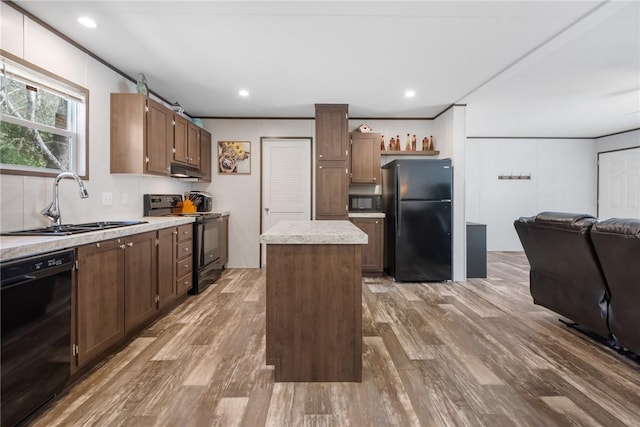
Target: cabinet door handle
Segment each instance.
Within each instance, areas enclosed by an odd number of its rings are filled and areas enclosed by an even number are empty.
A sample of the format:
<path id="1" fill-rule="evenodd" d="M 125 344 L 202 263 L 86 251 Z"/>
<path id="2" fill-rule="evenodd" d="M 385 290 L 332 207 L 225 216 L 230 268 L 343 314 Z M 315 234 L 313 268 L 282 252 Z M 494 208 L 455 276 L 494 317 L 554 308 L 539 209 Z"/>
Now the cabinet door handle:
<path id="1" fill-rule="evenodd" d="M 374 176 L 373 181 L 376 181 L 376 178 Z"/>
<path id="2" fill-rule="evenodd" d="M 119 246 L 121 249 L 125 249 L 127 247 L 123 244 Z"/>
<path id="3" fill-rule="evenodd" d="M 185 263 L 184 268 L 188 268 L 188 264 L 186 264 Z"/>
<path id="4" fill-rule="evenodd" d="M 188 246 L 187 248 L 186 246 L 183 250 L 188 252 L 189 250 Z"/>
<path id="5" fill-rule="evenodd" d="M 172 233 L 173 235 L 177 235 L 179 233 L 177 231 L 173 231 Z"/>
<path id="6" fill-rule="evenodd" d="M 128 247 L 133 247 L 134 243 L 133 245 L 133 242 L 130 242 L 128 243 L 127 244 Z"/>

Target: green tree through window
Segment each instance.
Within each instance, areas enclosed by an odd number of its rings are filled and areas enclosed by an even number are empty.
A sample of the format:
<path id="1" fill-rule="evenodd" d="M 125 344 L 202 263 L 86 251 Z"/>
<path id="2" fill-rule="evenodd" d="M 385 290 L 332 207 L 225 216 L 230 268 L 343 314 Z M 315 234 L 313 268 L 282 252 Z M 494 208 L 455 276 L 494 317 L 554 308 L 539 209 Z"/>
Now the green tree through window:
<path id="1" fill-rule="evenodd" d="M 84 127 L 78 118 L 84 106 L 83 94 L 70 95 L 65 88 L 56 87 L 55 82 L 49 85 L 38 76 L 30 75 L 29 71 L 9 66 L 4 60 L 0 79 L 0 111 L 2 119 L 0 123 L 0 164 L 22 167 L 55 170 L 77 170 L 79 165 L 73 162 L 77 160 L 78 145 L 83 139 Z"/>

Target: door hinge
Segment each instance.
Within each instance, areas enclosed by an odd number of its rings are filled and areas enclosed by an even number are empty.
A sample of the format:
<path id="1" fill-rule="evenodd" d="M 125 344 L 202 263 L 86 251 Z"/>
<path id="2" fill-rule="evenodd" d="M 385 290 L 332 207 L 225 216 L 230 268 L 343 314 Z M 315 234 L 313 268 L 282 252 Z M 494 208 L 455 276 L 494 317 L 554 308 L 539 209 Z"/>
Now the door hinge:
<path id="1" fill-rule="evenodd" d="M 348 158 L 349 153 L 348 155 L 348 150 L 345 150 L 345 154 Z"/>
<path id="2" fill-rule="evenodd" d="M 177 125 L 176 124 L 176 122 L 174 118 L 172 121 L 173 126 Z"/>
<path id="3" fill-rule="evenodd" d="M 145 162 L 147 163 L 151 162 L 150 161 L 148 156 L 145 156 Z"/>
<path id="4" fill-rule="evenodd" d="M 77 259 L 74 264 L 74 270 L 78 270 L 79 266 L 79 263 Z"/>
<path id="5" fill-rule="evenodd" d="M 149 107 L 147 106 L 145 106 L 145 112 L 148 113 L 149 111 Z"/>
<path id="6" fill-rule="evenodd" d="M 350 176 L 351 179 L 353 176 L 353 174 L 352 173 L 349 174 Z"/>
<path id="7" fill-rule="evenodd" d="M 156 246 L 159 246 L 159 240 L 160 239 L 156 238 L 155 243 Z"/>
<path id="8" fill-rule="evenodd" d="M 345 172 L 348 176 L 349 174 L 348 168 L 345 168 Z"/>
<path id="9" fill-rule="evenodd" d="M 156 295 L 155 298 L 155 302 L 158 303 L 160 302 L 160 298 L 159 295 Z"/>
<path id="10" fill-rule="evenodd" d="M 348 211 L 348 205 L 345 205 L 345 211 L 349 212 Z"/>
<path id="11" fill-rule="evenodd" d="M 78 356 L 79 354 L 79 349 L 78 345 L 74 344 L 73 346 L 72 344 L 72 355 L 74 356 Z"/>

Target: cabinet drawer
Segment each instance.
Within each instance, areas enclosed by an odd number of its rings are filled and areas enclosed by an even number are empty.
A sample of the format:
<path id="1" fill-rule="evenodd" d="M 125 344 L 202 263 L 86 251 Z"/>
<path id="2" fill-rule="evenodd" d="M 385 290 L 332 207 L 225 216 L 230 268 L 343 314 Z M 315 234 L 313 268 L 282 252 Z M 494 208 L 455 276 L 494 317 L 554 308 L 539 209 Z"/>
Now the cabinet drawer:
<path id="1" fill-rule="evenodd" d="M 177 244 L 177 251 L 176 258 L 179 259 L 189 256 L 192 254 L 193 246 L 192 240 L 190 240 Z"/>
<path id="2" fill-rule="evenodd" d="M 193 234 L 193 225 L 191 224 L 186 224 L 188 225 L 183 225 L 178 227 L 178 233 L 177 240 L 178 242 L 182 242 L 188 239 L 191 239 Z"/>
<path id="3" fill-rule="evenodd" d="M 188 257 L 177 261 L 177 277 L 181 277 L 192 271 L 192 257 Z"/>
<path id="4" fill-rule="evenodd" d="M 176 285 L 178 295 L 182 295 L 183 294 L 187 291 L 192 288 L 192 275 L 193 274 L 189 273 L 184 276 L 180 277 L 177 281 Z"/>

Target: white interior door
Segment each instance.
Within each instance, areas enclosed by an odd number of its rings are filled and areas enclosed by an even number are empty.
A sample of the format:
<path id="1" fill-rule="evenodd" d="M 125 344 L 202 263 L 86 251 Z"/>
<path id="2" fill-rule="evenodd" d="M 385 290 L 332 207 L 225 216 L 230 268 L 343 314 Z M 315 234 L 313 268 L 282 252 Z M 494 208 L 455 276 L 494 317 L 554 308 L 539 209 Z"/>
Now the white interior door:
<path id="1" fill-rule="evenodd" d="M 311 220 L 311 142 L 310 138 L 290 139 L 273 139 L 262 139 L 262 228 L 261 233 L 267 230 L 282 220 Z M 262 267 L 266 266 L 266 247 L 262 244 Z"/>
<path id="2" fill-rule="evenodd" d="M 599 193 L 598 202 L 598 216 L 601 220 L 615 217 L 620 218 L 640 218 L 640 148 L 622 150 L 602 153 L 598 155 L 598 189 Z"/>

